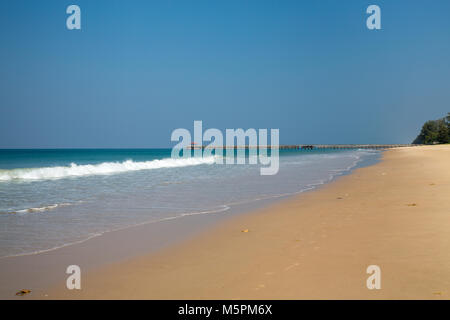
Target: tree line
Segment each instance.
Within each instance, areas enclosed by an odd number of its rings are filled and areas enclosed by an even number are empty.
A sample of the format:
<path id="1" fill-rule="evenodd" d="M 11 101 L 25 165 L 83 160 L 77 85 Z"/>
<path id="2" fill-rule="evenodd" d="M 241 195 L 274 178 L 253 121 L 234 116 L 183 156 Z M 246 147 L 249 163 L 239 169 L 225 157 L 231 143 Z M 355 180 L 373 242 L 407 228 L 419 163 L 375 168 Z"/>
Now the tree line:
<path id="1" fill-rule="evenodd" d="M 425 122 L 422 128 L 420 133 L 412 143 L 415 144 L 429 144 L 446 143 L 450 143 L 450 112 L 446 117 L 436 120 L 432 120 Z"/>

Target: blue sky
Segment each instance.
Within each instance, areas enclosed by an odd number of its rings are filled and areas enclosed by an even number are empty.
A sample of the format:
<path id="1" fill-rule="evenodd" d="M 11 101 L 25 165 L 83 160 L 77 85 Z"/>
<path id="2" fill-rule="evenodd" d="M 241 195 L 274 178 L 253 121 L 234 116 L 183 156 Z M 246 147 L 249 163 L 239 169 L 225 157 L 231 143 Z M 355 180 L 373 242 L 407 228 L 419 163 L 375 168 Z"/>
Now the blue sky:
<path id="1" fill-rule="evenodd" d="M 179 127 L 193 130 L 193 120 L 202 120 L 204 128 L 280 128 L 280 143 L 409 143 L 414 139 L 424 121 L 441 117 L 450 111 L 450 1 L 377 1 L 255 1 L 212 0 L 176 1 L 49 0 L 43 1 L 3 0 L 0 4 L 0 148 L 171 147 L 171 131 Z M 80 5 L 82 13 L 82 30 L 66 30 L 66 7 L 71 4 Z M 380 5 L 382 15 L 382 30 L 371 31 L 366 28 L 366 8 L 371 4 Z"/>

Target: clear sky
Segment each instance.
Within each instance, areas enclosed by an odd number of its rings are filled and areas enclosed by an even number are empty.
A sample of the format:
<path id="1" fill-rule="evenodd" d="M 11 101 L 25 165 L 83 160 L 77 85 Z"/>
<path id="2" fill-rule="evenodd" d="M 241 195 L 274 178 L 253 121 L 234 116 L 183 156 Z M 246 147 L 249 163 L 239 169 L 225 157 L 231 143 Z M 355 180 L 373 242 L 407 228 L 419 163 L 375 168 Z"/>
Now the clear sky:
<path id="1" fill-rule="evenodd" d="M 171 130 L 182 127 L 192 130 L 194 120 L 202 120 L 205 128 L 280 128 L 280 143 L 411 143 L 424 121 L 442 117 L 450 111 L 450 1 L 376 0 L 367 1 L 345 0 L 272 1 L 220 0 L 166 1 L 60 0 L 1 0 L 0 8 L 0 148 L 119 147 L 171 147 Z M 74 3 L 81 7 L 82 30 L 66 29 L 66 7 Z M 366 9 L 371 3 L 381 6 L 381 30 L 369 31 L 366 26 Z"/>

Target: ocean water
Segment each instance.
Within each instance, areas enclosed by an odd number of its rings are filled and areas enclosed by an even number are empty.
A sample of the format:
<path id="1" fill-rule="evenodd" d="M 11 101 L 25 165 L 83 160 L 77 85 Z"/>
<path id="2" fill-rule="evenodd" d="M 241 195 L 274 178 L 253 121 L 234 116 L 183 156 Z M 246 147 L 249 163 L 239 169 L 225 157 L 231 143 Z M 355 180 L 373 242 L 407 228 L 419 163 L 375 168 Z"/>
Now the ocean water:
<path id="1" fill-rule="evenodd" d="M 83 241 L 106 232 L 145 223 L 152 223 L 194 215 L 225 214 L 238 205 L 283 197 L 310 190 L 354 169 L 362 164 L 377 161 L 380 152 L 369 150 L 320 150 L 308 151 L 294 150 L 280 151 L 280 166 L 278 174 L 271 176 L 260 176 L 260 165 L 217 165 L 213 158 L 170 159 L 171 149 L 124 149 L 112 150 L 100 149 L 64 150 L 0 150 L 0 257 L 37 253 Z"/>

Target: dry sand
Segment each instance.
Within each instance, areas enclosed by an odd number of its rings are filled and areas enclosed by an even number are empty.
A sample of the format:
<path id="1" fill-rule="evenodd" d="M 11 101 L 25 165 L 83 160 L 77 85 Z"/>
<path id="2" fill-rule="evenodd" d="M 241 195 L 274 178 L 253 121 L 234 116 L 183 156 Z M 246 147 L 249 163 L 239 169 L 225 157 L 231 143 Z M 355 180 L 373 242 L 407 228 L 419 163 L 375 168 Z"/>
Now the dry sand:
<path id="1" fill-rule="evenodd" d="M 68 290 L 61 286 L 48 291 L 49 298 L 144 299 L 388 299 L 397 298 L 450 299 L 450 145 L 396 149 L 385 152 L 382 162 L 373 166 L 359 169 L 350 175 L 342 177 L 316 191 L 306 193 L 258 211 L 233 218 L 188 241 L 157 253 L 118 263 L 84 274 L 82 278 L 82 290 Z M 381 290 L 368 290 L 366 285 L 368 265 L 378 265 L 381 269 Z"/>

